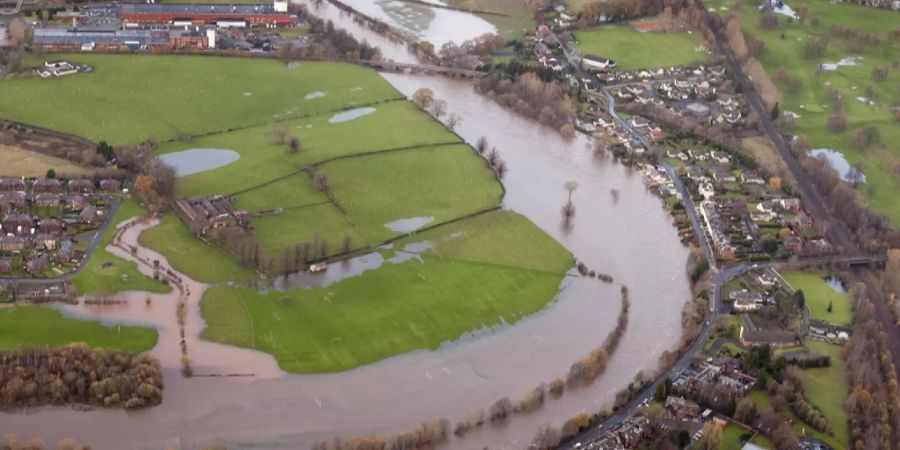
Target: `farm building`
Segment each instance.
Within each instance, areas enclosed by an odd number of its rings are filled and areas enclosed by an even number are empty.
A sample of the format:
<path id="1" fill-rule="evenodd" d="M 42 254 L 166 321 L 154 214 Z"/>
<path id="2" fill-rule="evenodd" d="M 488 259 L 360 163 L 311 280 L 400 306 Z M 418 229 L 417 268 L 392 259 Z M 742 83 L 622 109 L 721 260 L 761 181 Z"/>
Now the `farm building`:
<path id="1" fill-rule="evenodd" d="M 272 5 L 210 4 L 122 4 L 121 9 L 122 19 L 126 26 L 175 24 L 180 25 L 200 25 L 209 24 L 224 27 L 268 26 L 292 26 L 297 24 L 297 17 L 287 14 L 287 2 L 279 1 Z"/>

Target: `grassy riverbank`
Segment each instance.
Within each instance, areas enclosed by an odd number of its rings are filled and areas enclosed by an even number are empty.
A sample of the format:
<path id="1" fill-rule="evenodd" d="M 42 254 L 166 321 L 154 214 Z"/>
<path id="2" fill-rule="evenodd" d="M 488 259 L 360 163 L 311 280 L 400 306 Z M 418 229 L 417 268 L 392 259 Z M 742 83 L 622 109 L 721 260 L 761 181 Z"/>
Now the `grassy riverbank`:
<path id="1" fill-rule="evenodd" d="M 107 327 L 97 322 L 66 318 L 62 313 L 48 307 L 40 306 L 18 306 L 0 309 L 0 343 L 0 349 L 10 349 L 22 346 L 40 346 L 59 347 L 75 342 L 85 342 L 89 347 L 134 352 L 145 352 L 155 346 L 157 339 L 156 329 L 142 327 L 126 326 Z"/>
<path id="2" fill-rule="evenodd" d="M 107 251 L 106 247 L 110 244 L 115 234 L 117 225 L 134 217 L 146 215 L 147 211 L 134 200 L 130 199 L 123 202 L 108 226 L 104 231 L 94 252 L 85 264 L 84 269 L 70 279 L 80 295 L 119 292 L 133 290 L 160 293 L 166 293 L 171 291 L 171 287 L 156 281 L 139 272 L 136 263 L 124 260 Z"/>
<path id="3" fill-rule="evenodd" d="M 438 228 L 409 239 L 429 243 L 434 247 L 415 258 L 396 264 L 387 262 L 379 268 L 325 287 L 261 294 L 255 290 L 221 287 L 210 289 L 201 301 L 201 309 L 208 326 L 201 335 L 205 339 L 258 349 L 273 354 L 285 371 L 306 373 L 342 371 L 415 349 L 435 349 L 443 342 L 459 338 L 464 333 L 505 323 L 512 323 L 543 308 L 556 293 L 563 274 L 572 264 L 571 255 L 524 218 L 510 212 L 495 212 Z M 540 247 L 519 245 L 535 241 L 543 243 Z M 384 250 L 387 259 L 396 255 L 393 250 Z M 395 249 L 404 249 L 405 243 L 396 243 Z"/>

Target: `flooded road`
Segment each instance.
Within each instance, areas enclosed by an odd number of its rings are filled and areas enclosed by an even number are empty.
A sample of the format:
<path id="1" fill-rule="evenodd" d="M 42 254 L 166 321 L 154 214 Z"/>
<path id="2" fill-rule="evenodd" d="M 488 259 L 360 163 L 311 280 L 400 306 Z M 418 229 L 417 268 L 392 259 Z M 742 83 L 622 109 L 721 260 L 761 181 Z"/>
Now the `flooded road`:
<path id="1" fill-rule="evenodd" d="M 392 74 L 384 77 L 407 96 L 420 87 L 431 87 L 436 97 L 448 101 L 448 111 L 463 116 L 456 130 L 470 144 L 483 135 L 508 163 L 504 207 L 524 214 L 594 270 L 614 276 L 614 285 L 572 275 L 564 278 L 559 296 L 546 309 L 511 326 L 478 330 L 434 351 L 415 351 L 342 373 L 307 375 L 282 375 L 266 354 L 203 342 L 195 337 L 203 325 L 196 306 L 204 286 L 182 276 L 190 292 L 186 340 L 197 374 L 256 373 L 257 377 L 181 377 L 174 307 L 179 295 L 153 296 L 148 310 L 145 293 L 124 294 L 129 303 L 99 310 L 85 306 L 63 308 L 67 314 L 98 317 L 108 323 L 155 324 L 162 332 L 155 352 L 165 367 L 165 389 L 161 406 L 135 413 L 101 410 L 77 413 L 65 408 L 45 408 L 26 414 L 0 414 L 0 434 L 13 431 L 22 436 L 41 436 L 50 444 L 70 436 L 97 449 L 159 448 L 167 446 L 194 448 L 215 440 L 234 448 L 307 448 L 315 442 L 337 436 L 387 434 L 409 430 L 421 421 L 446 418 L 453 423 L 503 397 L 520 398 L 537 385 L 566 375 L 570 364 L 600 344 L 613 327 L 619 308 L 619 283 L 629 286 L 631 302 L 630 325 L 605 374 L 589 387 L 571 390 L 534 413 L 516 417 L 502 427 L 487 426 L 461 439 L 451 436 L 442 449 L 525 448 L 540 425 L 557 424 L 578 412 L 594 412 L 609 405 L 616 391 L 626 386 L 638 371 L 655 369 L 659 354 L 675 345 L 680 332 L 680 308 L 690 296 L 685 270 L 688 251 L 682 246 L 660 201 L 645 189 L 640 176 L 623 167 L 594 157 L 587 137 L 565 142 L 556 132 L 508 112 L 489 99 L 476 94 L 469 83 L 455 80 Z M 569 194 L 563 185 L 570 180 L 579 183 L 572 197 L 578 212 L 570 229 L 561 224 L 560 208 Z M 335 14 L 337 26 L 371 34 L 326 4 L 313 13 Z M 133 227 L 122 238 L 134 245 L 141 227 Z M 139 253 L 168 265 L 163 257 L 139 248 Z M 387 54 L 401 55 L 402 46 L 382 47 Z M 358 261 L 363 265 L 382 264 L 382 260 Z M 618 189 L 618 201 L 610 192 Z"/>

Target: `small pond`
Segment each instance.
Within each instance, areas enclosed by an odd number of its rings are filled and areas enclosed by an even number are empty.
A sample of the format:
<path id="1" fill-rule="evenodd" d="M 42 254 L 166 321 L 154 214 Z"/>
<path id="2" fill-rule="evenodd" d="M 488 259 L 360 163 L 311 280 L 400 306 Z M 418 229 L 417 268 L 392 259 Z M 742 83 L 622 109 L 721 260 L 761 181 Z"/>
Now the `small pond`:
<path id="1" fill-rule="evenodd" d="M 847 289 L 843 282 L 839 277 L 835 276 L 829 276 L 822 278 L 828 286 L 835 291 L 842 294 L 847 293 Z"/>
<path id="2" fill-rule="evenodd" d="M 236 152 L 231 150 L 207 148 L 198 148 L 159 155 L 159 158 L 164 162 L 174 167 L 178 176 L 184 176 L 211 170 L 227 165 L 239 159 L 240 155 Z"/>
<path id="3" fill-rule="evenodd" d="M 385 224 L 385 227 L 395 232 L 406 233 L 410 233 L 434 221 L 434 216 L 428 216 L 426 217 L 417 217 L 401 219 Z"/>
<path id="4" fill-rule="evenodd" d="M 329 123 L 339 123 L 348 121 L 353 120 L 366 115 L 374 113 L 376 109 L 372 107 L 363 107 L 344 111 L 334 115 L 329 119 Z"/>
<path id="5" fill-rule="evenodd" d="M 851 181 L 853 178 L 853 173 L 856 169 L 850 165 L 841 152 L 830 149 L 821 148 L 811 150 L 810 153 L 815 157 L 823 159 L 828 162 L 829 165 L 837 171 L 840 178 L 844 181 Z M 859 181 L 865 182 L 866 178 L 864 174 L 860 174 Z"/>

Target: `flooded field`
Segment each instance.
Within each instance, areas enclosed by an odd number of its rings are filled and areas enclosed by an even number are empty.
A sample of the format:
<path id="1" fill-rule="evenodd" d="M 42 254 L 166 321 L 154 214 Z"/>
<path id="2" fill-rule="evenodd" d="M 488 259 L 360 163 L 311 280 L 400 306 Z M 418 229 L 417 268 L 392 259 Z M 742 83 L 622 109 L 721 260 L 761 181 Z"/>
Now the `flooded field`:
<path id="1" fill-rule="evenodd" d="M 616 285 L 573 275 L 564 278 L 559 295 L 544 310 L 515 324 L 476 330 L 433 351 L 415 351 L 341 373 L 285 376 L 267 354 L 204 342 L 197 337 L 203 326 L 197 302 L 205 286 L 186 278 L 188 314 L 185 339 L 198 375 L 255 375 L 182 378 L 176 316 L 177 293 L 166 296 L 153 295 L 148 307 L 145 294 L 128 293 L 126 305 L 94 309 L 84 306 L 62 308 L 67 314 L 99 318 L 107 323 L 148 323 L 160 328 L 160 342 L 154 350 L 166 369 L 163 405 L 137 413 L 101 410 L 78 412 L 65 408 L 45 408 L 25 414 L 0 413 L 0 431 L 14 430 L 23 436 L 41 436 L 49 443 L 71 436 L 97 449 L 198 447 L 215 439 L 233 448 L 286 449 L 307 448 L 318 440 L 351 435 L 389 434 L 410 429 L 423 420 L 446 418 L 453 421 L 480 410 L 501 397 L 519 398 L 535 386 L 566 374 L 570 364 L 600 344 L 614 325 L 620 305 L 619 284 L 629 286 L 631 300 L 630 325 L 605 374 L 590 386 L 570 391 L 536 412 L 514 418 L 502 427 L 487 426 L 463 439 L 452 437 L 441 448 L 470 450 L 484 447 L 525 448 L 540 425 L 559 422 L 581 411 L 593 412 L 609 405 L 616 391 L 626 386 L 639 371 L 656 369 L 658 355 L 674 346 L 680 331 L 680 310 L 691 296 L 684 268 L 689 253 L 680 243 L 671 219 L 657 198 L 647 191 L 639 175 L 608 160 L 594 157 L 588 137 L 565 141 L 556 132 L 507 111 L 489 99 L 476 94 L 466 81 L 393 74 L 383 76 L 406 96 L 424 86 L 448 102 L 448 111 L 463 117 L 455 131 L 472 145 L 483 135 L 508 163 L 503 207 L 525 215 L 592 269 L 613 276 Z M 419 243 L 399 249 L 391 248 L 336 264 L 314 281 L 289 277 L 276 282 L 277 289 L 335 282 L 391 262 L 391 258 L 413 258 L 429 244 Z M 310 10 L 334 20 L 336 25 L 381 46 L 372 34 L 326 4 Z M 579 184 L 572 197 L 578 211 L 572 226 L 563 225 L 559 210 L 569 194 L 564 185 L 571 180 Z M 141 226 L 127 230 L 123 241 L 136 245 Z M 381 47 L 384 54 L 408 58 L 401 46 Z M 141 248 L 138 254 L 167 263 L 161 256 Z M 476 30 L 456 29 L 453 38 L 467 37 Z M 424 226 L 419 222 L 395 226 Z"/>
<path id="2" fill-rule="evenodd" d="M 362 108 L 357 108 L 341 112 L 334 115 L 327 121 L 330 123 L 340 123 L 350 121 L 376 112 L 376 109 L 372 107 L 364 107 Z"/>
<path id="3" fill-rule="evenodd" d="M 227 165 L 237 160 L 241 157 L 238 153 L 231 150 L 204 148 L 199 148 L 164 154 L 159 156 L 162 161 L 174 167 L 178 176 L 184 176 L 211 170 Z"/>

